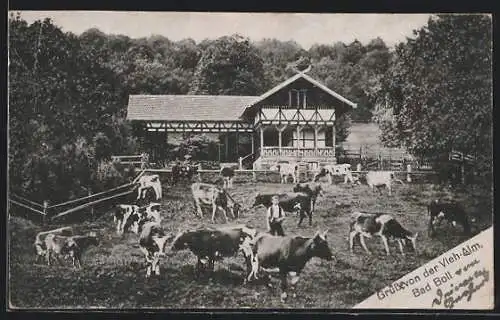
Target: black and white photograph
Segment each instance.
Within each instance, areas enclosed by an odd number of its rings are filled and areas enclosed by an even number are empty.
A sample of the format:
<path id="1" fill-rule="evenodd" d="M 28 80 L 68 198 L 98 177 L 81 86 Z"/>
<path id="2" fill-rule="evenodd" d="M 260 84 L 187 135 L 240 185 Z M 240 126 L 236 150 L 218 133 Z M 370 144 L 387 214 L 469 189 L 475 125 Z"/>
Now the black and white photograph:
<path id="1" fill-rule="evenodd" d="M 492 14 L 308 13 L 93 11 L 8 11 L 7 304 L 9 310 L 242 309 L 431 309 L 488 310 L 494 308 L 493 231 L 493 51 Z"/>

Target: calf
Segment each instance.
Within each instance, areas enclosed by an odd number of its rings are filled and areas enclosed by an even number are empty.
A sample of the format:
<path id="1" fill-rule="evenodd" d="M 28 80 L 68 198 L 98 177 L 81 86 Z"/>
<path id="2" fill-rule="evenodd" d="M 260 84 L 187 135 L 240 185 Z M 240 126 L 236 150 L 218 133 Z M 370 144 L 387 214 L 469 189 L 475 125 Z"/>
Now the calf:
<path id="1" fill-rule="evenodd" d="M 137 199 L 144 198 L 145 198 L 147 190 L 151 188 L 155 191 L 156 200 L 159 200 L 162 196 L 162 189 L 161 182 L 159 178 L 159 175 L 146 175 L 148 176 L 144 176 L 140 177 L 137 183 L 139 184 L 138 191 Z"/>
<path id="2" fill-rule="evenodd" d="M 241 205 L 236 202 L 224 189 L 221 189 L 216 186 L 211 184 L 201 183 L 193 183 L 191 186 L 191 190 L 197 212 L 200 217 L 202 217 L 203 213 L 201 205 L 212 205 L 212 222 L 215 223 L 215 216 L 217 209 L 220 209 L 223 213 L 226 222 L 228 221 L 227 212 L 228 210 L 235 219 L 239 216 L 239 212 Z"/>
<path id="3" fill-rule="evenodd" d="M 393 171 L 369 171 L 366 175 L 366 183 L 367 183 L 369 187 L 371 187 L 374 192 L 376 186 L 378 188 L 385 186 L 388 188 L 389 195 L 393 194 L 392 193 L 392 181 L 400 182 L 401 184 L 405 184 L 399 179 L 395 179 L 395 175 Z"/>
<path id="4" fill-rule="evenodd" d="M 327 176 L 329 184 L 332 184 L 332 176 L 344 176 L 344 184 L 348 182 L 354 183 L 354 181 L 351 170 L 351 164 L 338 164 L 336 165 L 326 165 L 321 168 L 313 177 L 312 182 L 316 182 L 322 177 Z"/>
<path id="5" fill-rule="evenodd" d="M 288 176 L 292 176 L 294 185 L 296 182 L 297 184 L 297 175 L 298 165 L 295 163 L 276 163 L 270 167 L 270 170 L 277 171 L 275 170 L 279 171 L 280 177 L 280 183 L 286 183 L 287 181 Z"/>
<path id="6" fill-rule="evenodd" d="M 98 245 L 99 241 L 95 232 L 91 232 L 87 235 L 65 236 L 50 234 L 45 238 L 46 249 L 46 256 L 47 264 L 51 266 L 51 257 L 54 257 L 61 264 L 60 256 L 71 256 L 73 265 L 75 267 L 81 267 L 81 255 L 84 250 L 88 248 L 89 244 Z"/>
<path id="7" fill-rule="evenodd" d="M 416 252 L 416 240 L 419 232 L 414 233 L 404 228 L 395 218 L 388 214 L 382 214 L 359 212 L 354 212 L 351 216 L 349 240 L 349 245 L 351 253 L 353 252 L 354 238 L 359 234 L 362 247 L 369 254 L 371 254 L 366 245 L 364 239 L 365 237 L 370 238 L 375 235 L 380 236 L 386 251 L 386 255 L 390 255 L 388 243 L 388 238 L 393 238 L 398 242 L 402 255 L 405 255 L 403 248 L 406 240 L 410 240 L 414 251 Z"/>
<path id="8" fill-rule="evenodd" d="M 40 259 L 43 258 L 42 259 L 46 257 L 47 248 L 45 243 L 45 239 L 47 235 L 52 234 L 67 236 L 71 236 L 73 233 L 73 228 L 71 227 L 61 227 L 61 228 L 40 232 L 36 235 L 34 244 L 36 256 L 35 263 L 39 262 Z"/>
<path id="9" fill-rule="evenodd" d="M 172 250 L 176 251 L 188 249 L 197 257 L 196 274 L 198 276 L 203 265 L 208 264 L 209 269 L 213 270 L 215 260 L 237 255 L 240 251 L 240 247 L 244 240 L 248 237 L 252 239 L 257 233 L 257 231 L 244 225 L 237 225 L 222 228 L 210 229 L 203 229 L 181 232 L 176 236 L 172 244 Z M 248 266 L 248 252 L 243 251 Z"/>
<path id="10" fill-rule="evenodd" d="M 326 238 L 328 230 L 322 233 L 318 232 L 311 238 L 298 236 L 289 236 L 281 237 L 264 234 L 258 236 L 252 241 L 246 241 L 246 243 L 253 243 L 253 252 L 252 271 L 259 269 L 268 270 L 274 268 L 278 268 L 281 280 L 281 287 L 282 291 L 281 300 L 287 299 L 288 276 L 292 276 L 291 283 L 293 289 L 299 278 L 300 274 L 308 261 L 313 257 L 318 257 L 330 261 L 334 259 Z"/>
<path id="11" fill-rule="evenodd" d="M 149 278 L 152 272 L 159 276 L 160 274 L 160 265 L 159 267 L 160 258 L 165 256 L 168 241 L 172 239 L 173 237 L 165 232 L 159 223 L 153 222 L 147 222 L 142 229 L 139 240 L 139 244 L 140 250 L 144 253 L 146 262 L 146 277 Z"/>
<path id="12" fill-rule="evenodd" d="M 91 232 L 87 235 L 77 235 L 69 237 L 66 244 L 68 249 L 69 254 L 72 259 L 73 267 L 77 268 L 81 268 L 81 255 L 89 246 L 93 245 L 98 246 L 99 244 L 99 239 L 95 232 Z"/>
<path id="13" fill-rule="evenodd" d="M 118 235 L 122 235 L 132 224 L 130 219 L 134 214 L 138 213 L 139 207 L 136 205 L 132 205 L 120 204 L 115 207 L 114 220 L 115 225 L 116 223 L 116 231 Z"/>
<path id="14" fill-rule="evenodd" d="M 224 189 L 228 189 L 232 188 L 233 184 L 233 181 L 235 173 L 234 169 L 230 167 L 223 167 L 220 172 L 221 175 L 223 179 Z"/>
<path id="15" fill-rule="evenodd" d="M 311 197 L 311 201 L 312 201 L 311 205 L 312 211 L 314 211 L 317 198 L 320 196 L 323 196 L 323 192 L 322 185 L 318 184 L 312 188 L 308 184 L 304 185 L 300 184 L 298 184 L 293 188 L 293 192 L 301 192 L 305 193 Z"/>
<path id="16" fill-rule="evenodd" d="M 434 232 L 434 226 L 444 220 L 451 222 L 454 227 L 458 224 L 457 223 L 461 225 L 465 234 L 470 234 L 471 230 L 470 222 L 475 222 L 475 218 L 469 218 L 462 205 L 456 202 L 449 202 L 441 201 L 436 199 L 436 200 L 431 201 L 427 207 L 430 220 L 428 230 L 429 236 L 433 236 Z"/>
<path id="17" fill-rule="evenodd" d="M 279 200 L 279 206 L 286 212 L 292 213 L 298 210 L 299 212 L 299 219 L 298 226 L 300 226 L 303 220 L 307 215 L 309 218 L 309 225 L 312 225 L 312 201 L 311 196 L 303 192 L 290 192 L 286 193 L 278 194 Z M 257 194 L 252 208 L 263 205 L 268 209 L 272 204 L 272 197 L 276 194 Z"/>

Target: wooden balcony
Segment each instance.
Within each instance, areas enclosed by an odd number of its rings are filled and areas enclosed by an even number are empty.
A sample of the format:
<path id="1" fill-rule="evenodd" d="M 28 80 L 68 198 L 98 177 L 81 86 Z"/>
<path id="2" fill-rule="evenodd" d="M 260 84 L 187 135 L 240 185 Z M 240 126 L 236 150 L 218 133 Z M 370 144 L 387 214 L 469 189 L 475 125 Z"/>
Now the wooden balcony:
<path id="1" fill-rule="evenodd" d="M 296 147 L 282 147 L 281 149 L 277 147 L 263 147 L 259 153 L 260 157 L 265 158 L 326 158 L 335 157 L 335 150 L 333 147 L 311 148 L 301 148 L 297 149 Z"/>

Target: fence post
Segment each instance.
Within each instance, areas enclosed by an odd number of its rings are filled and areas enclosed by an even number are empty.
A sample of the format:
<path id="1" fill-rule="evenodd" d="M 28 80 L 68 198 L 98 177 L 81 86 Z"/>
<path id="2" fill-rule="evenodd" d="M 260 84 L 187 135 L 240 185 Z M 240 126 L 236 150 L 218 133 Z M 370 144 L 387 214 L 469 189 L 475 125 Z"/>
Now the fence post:
<path id="1" fill-rule="evenodd" d="M 407 167 L 407 182 L 411 183 L 410 182 L 412 181 L 411 178 L 410 174 L 412 170 L 411 168 L 411 164 L 408 164 Z"/>
<path id="2" fill-rule="evenodd" d="M 239 170 L 242 170 L 243 169 L 242 162 L 243 161 L 242 157 L 239 157 L 238 162 L 239 160 Z"/>
<path id="3" fill-rule="evenodd" d="M 46 200 L 44 200 L 43 205 L 43 210 L 42 221 L 42 225 L 46 225 L 46 220 L 48 205 L 48 201 Z"/>

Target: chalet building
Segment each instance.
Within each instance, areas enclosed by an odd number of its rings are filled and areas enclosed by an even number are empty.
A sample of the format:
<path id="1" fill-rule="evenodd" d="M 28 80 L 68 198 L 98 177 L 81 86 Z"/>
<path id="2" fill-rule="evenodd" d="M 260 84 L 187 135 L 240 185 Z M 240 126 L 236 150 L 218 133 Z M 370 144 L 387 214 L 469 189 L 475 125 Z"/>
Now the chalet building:
<path id="1" fill-rule="evenodd" d="M 336 93 L 304 73 L 299 73 L 259 96 L 165 95 L 129 95 L 127 119 L 139 125 L 142 129 L 148 152 L 154 160 L 165 156 L 163 150 L 168 142 L 182 134 L 198 134 L 202 133 L 216 135 L 220 140 L 218 160 L 222 162 L 237 162 L 239 158 L 250 159 L 250 165 L 255 169 L 264 169 L 276 162 L 301 162 L 313 166 L 336 163 L 335 148 L 335 125 L 336 117 L 355 108 L 356 104 Z"/>

